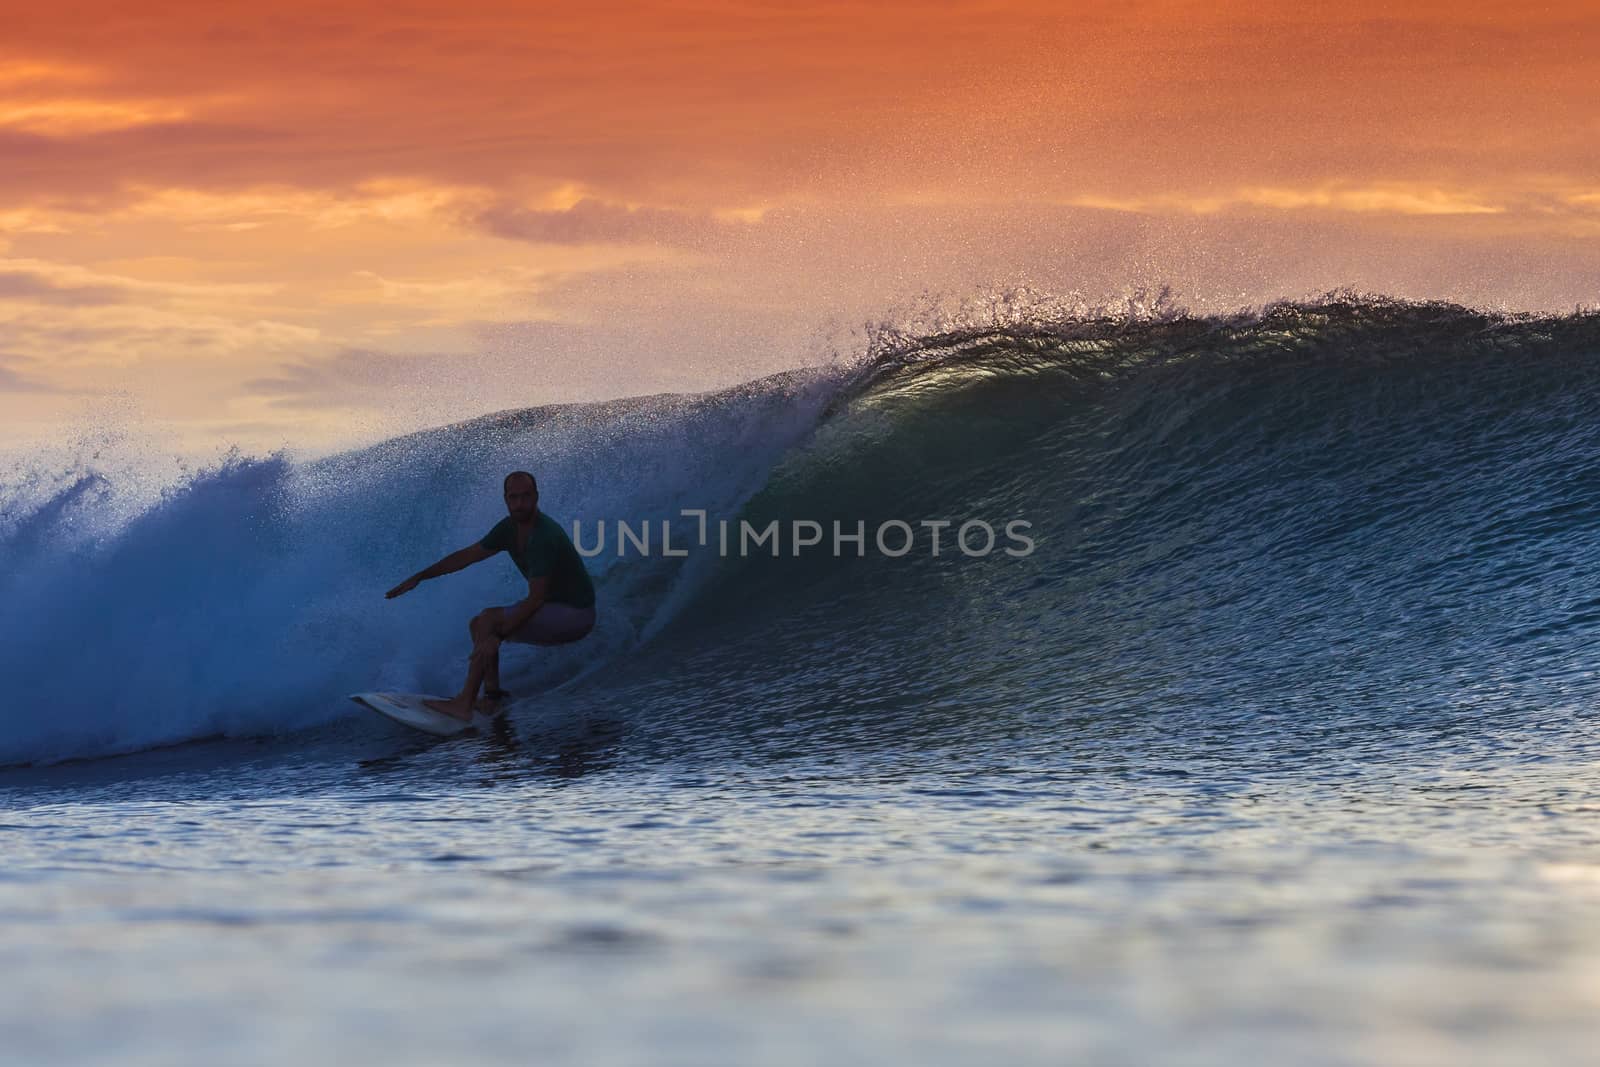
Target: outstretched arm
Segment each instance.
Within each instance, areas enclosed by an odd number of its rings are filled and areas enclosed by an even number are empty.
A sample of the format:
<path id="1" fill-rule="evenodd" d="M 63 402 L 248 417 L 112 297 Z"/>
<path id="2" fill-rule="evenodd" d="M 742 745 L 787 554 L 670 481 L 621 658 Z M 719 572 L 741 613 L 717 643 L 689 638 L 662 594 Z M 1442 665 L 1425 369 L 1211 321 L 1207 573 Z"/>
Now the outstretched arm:
<path id="1" fill-rule="evenodd" d="M 400 596 L 414 588 L 422 581 L 458 571 L 470 565 L 491 557 L 495 553 L 479 544 L 474 544 L 447 555 L 437 562 L 405 580 L 385 594 L 387 600 Z"/>

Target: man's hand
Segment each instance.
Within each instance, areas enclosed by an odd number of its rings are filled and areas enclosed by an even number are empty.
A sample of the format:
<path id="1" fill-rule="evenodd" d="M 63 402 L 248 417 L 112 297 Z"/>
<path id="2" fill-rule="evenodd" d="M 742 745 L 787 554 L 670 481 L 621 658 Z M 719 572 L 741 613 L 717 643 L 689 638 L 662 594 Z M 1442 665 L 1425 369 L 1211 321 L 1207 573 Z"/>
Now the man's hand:
<path id="1" fill-rule="evenodd" d="M 385 595 L 385 599 L 393 599 L 402 595 L 412 590 L 419 584 L 419 580 L 415 575 L 408 578 L 389 591 Z"/>

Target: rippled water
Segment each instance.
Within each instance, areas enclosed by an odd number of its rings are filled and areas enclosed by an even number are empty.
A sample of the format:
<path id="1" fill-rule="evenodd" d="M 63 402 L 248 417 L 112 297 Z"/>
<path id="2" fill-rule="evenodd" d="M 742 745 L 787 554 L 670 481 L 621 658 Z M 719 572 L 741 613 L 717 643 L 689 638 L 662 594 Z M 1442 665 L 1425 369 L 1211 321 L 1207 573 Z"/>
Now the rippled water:
<path id="1" fill-rule="evenodd" d="M 1235 1063 L 1247 1055 L 1314 1063 L 1498 1063 L 1586 1059 L 1600 1026 L 1600 760 L 1586 742 L 1547 737 L 1562 758 L 1510 741 L 1465 756 L 1435 747 L 1391 761 L 1328 759 L 1247 774 L 1108 766 L 1095 755 L 896 759 L 872 763 L 801 757 L 766 767 L 663 758 L 646 768 L 612 766 L 629 741 L 580 725 L 429 743 L 362 719 L 323 745 L 320 765 L 227 742 L 0 778 L 6 870 L 0 881 L 0 962 L 12 980 L 0 1023 L 15 1062 L 346 1062 L 351 1056 L 392 1061 L 762 1063 L 930 1061 Z"/>

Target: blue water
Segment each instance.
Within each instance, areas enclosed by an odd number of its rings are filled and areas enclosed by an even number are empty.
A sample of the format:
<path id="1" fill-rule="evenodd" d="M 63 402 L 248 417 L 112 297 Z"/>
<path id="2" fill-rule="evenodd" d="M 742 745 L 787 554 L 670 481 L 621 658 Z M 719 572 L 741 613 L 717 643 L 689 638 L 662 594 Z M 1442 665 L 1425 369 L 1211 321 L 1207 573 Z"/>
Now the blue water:
<path id="1" fill-rule="evenodd" d="M 1586 1060 L 1600 1032 L 1600 748 L 1594 741 L 1600 594 L 1600 317 L 1521 318 L 1371 299 L 1333 298 L 1226 318 L 1027 321 L 884 341 L 864 361 L 764 379 L 724 393 L 504 412 L 317 461 L 236 457 L 204 471 L 158 476 L 135 459 L 23 464 L 0 477 L 0 843 L 0 962 L 12 979 L 0 1031 L 22 1062 L 530 1062 L 802 1063 L 845 1062 L 1495 1063 Z M 520 695 L 503 720 L 444 742 L 403 730 L 343 700 L 361 688 L 452 690 L 464 666 L 468 616 L 519 595 L 510 563 L 494 560 L 386 603 L 384 589 L 493 525 L 504 471 L 538 471 L 545 509 L 568 523 L 691 521 L 863 523 L 866 551 L 733 555 L 597 554 L 598 632 L 570 649 L 506 651 L 505 683 Z M 943 551 L 878 552 L 871 531 L 892 522 L 951 521 Z M 955 527 L 1026 522 L 1031 553 L 953 551 Z"/>

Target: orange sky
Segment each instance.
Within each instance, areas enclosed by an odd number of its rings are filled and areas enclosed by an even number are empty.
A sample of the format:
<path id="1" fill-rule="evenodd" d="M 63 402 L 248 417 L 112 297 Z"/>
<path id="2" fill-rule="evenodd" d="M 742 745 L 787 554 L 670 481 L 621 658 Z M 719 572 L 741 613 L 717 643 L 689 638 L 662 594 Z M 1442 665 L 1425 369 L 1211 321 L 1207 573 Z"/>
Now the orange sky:
<path id="1" fill-rule="evenodd" d="M 589 3 L 202 4 L 197 2 L 0 4 L 0 196 L 0 443 L 59 439 L 105 418 L 171 428 L 186 440 L 315 447 L 426 422 L 535 403 L 714 385 L 819 358 L 865 319 L 893 314 L 928 291 L 954 301 L 1015 283 L 1101 299 L 1168 282 L 1195 308 L 1220 308 L 1341 286 L 1541 310 L 1600 302 L 1600 17 L 1593 3 L 1279 3 Z"/>

